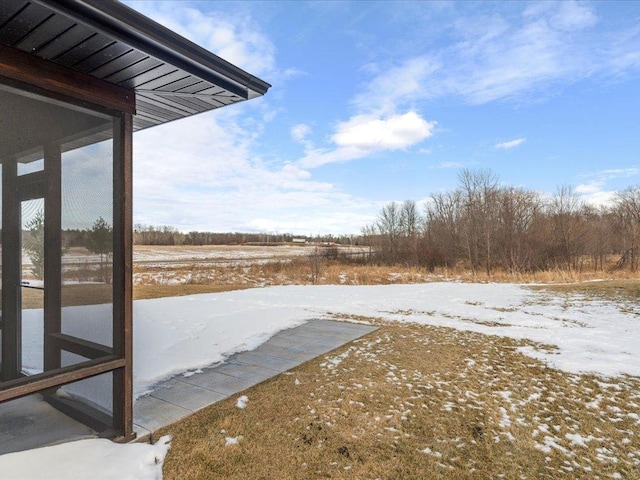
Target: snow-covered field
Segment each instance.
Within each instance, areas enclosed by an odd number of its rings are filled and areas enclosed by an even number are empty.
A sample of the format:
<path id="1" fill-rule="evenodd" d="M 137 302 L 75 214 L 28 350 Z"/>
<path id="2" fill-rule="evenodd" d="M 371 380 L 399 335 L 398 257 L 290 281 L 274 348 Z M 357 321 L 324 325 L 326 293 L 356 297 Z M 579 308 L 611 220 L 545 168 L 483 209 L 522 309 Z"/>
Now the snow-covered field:
<path id="1" fill-rule="evenodd" d="M 556 368 L 573 373 L 591 372 L 609 376 L 626 374 L 640 377 L 640 321 L 634 313 L 610 302 L 577 296 L 556 296 L 513 284 L 475 284 L 448 282 L 422 284 L 369 286 L 285 286 L 136 301 L 134 307 L 134 390 L 137 397 L 145 392 L 155 383 L 170 376 L 222 361 L 235 352 L 253 349 L 281 330 L 298 325 L 309 319 L 335 315 L 368 317 L 441 326 L 518 339 L 526 339 L 555 348 L 522 348 L 526 354 L 544 361 Z M 83 338 L 111 344 L 105 305 L 65 307 L 65 331 Z M 40 367 L 42 310 L 26 310 L 24 314 L 25 339 L 29 340 L 24 356 L 25 365 L 37 371 Z M 95 325 L 87 325 L 86 318 L 104 319 Z"/>
<path id="2" fill-rule="evenodd" d="M 633 311 L 623 305 L 576 295 L 558 296 L 512 284 L 474 284 L 443 282 L 426 284 L 369 286 L 285 286 L 139 301 L 134 302 L 134 390 L 138 397 L 158 381 L 181 372 L 195 372 L 198 368 L 220 361 L 235 352 L 254 348 L 279 331 L 298 325 L 311 318 L 335 316 L 348 317 L 370 317 L 401 322 L 415 322 L 519 339 L 528 339 L 546 347 L 522 347 L 523 353 L 541 360 L 553 367 L 571 373 L 594 373 L 606 376 L 627 375 L 640 376 L 640 321 Z M 67 307 L 75 310 L 69 318 L 89 318 L 90 310 L 101 306 Z M 38 331 L 37 319 L 43 316 L 34 310 L 32 322 L 25 318 L 25 325 L 31 325 Z"/>
<path id="3" fill-rule="evenodd" d="M 244 260 L 250 260 L 270 258 L 289 258 L 307 255 L 314 252 L 314 246 L 310 244 L 300 245 L 258 246 L 227 246 L 223 245 L 209 246 L 148 246 L 144 245 L 134 246 L 133 257 L 135 263 L 168 263 L 201 261 Z"/>
<path id="4" fill-rule="evenodd" d="M 572 373 L 592 372 L 608 376 L 626 374 L 640 377 L 640 323 L 637 316 L 608 302 L 576 296 L 560 297 L 538 292 L 514 284 L 470 284 L 444 282 L 410 285 L 360 286 L 286 286 L 140 301 L 134 303 L 135 331 L 135 392 L 141 394 L 152 384 L 167 376 L 220 361 L 233 352 L 254 348 L 281 329 L 292 327 L 308 319 L 333 315 L 375 317 L 389 320 L 443 326 L 518 339 L 528 339 L 542 344 L 556 346 L 554 350 L 526 348 L 526 354 L 542 360 L 554 367 Z"/>
<path id="5" fill-rule="evenodd" d="M 188 246 L 150 246 L 142 245 L 134 246 L 133 256 L 134 264 L 141 265 L 175 265 L 180 264 L 187 265 L 195 263 L 212 263 L 230 265 L 246 265 L 271 261 L 288 260 L 298 257 L 308 256 L 322 251 L 322 246 L 317 246 L 313 244 L 302 244 L 298 245 L 278 245 L 270 246 L 236 245 L 230 246 L 222 245 Z M 349 246 L 338 246 L 338 251 L 342 253 L 360 253 L 369 251 L 369 247 Z"/>

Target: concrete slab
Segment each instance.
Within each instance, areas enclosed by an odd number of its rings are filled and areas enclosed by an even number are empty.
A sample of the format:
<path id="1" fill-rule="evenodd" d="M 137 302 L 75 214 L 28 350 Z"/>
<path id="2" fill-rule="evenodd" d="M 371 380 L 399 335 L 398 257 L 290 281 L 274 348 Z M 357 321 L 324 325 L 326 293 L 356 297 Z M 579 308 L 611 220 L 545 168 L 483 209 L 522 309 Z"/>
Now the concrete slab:
<path id="1" fill-rule="evenodd" d="M 184 418 L 194 412 L 185 408 L 155 397 L 148 395 L 137 400 L 134 406 L 134 423 L 151 432 Z"/>
<path id="2" fill-rule="evenodd" d="M 178 379 L 171 379 L 158 385 L 150 395 L 154 397 L 180 406 L 193 412 L 205 407 L 218 401 L 224 399 L 228 395 L 195 385 L 190 384 Z"/>
<path id="3" fill-rule="evenodd" d="M 220 394 L 225 398 L 226 398 L 246 389 L 264 380 L 260 380 L 241 378 L 234 376 L 221 374 L 214 379 L 210 376 L 211 383 L 204 384 L 204 388 L 213 392 Z M 275 375 L 275 372 L 270 375 Z"/>
<path id="4" fill-rule="evenodd" d="M 231 361 L 248 365 L 257 366 L 267 370 L 271 370 L 275 373 L 281 373 L 300 364 L 305 362 L 308 358 L 302 354 L 298 354 L 298 358 L 292 358 L 268 355 L 257 351 L 249 351 L 236 356 L 232 356 Z"/>
<path id="5" fill-rule="evenodd" d="M 140 434 L 147 436 L 159 428 L 184 418 L 194 411 L 241 392 L 253 386 L 376 330 L 376 327 L 329 320 L 313 319 L 303 325 L 282 331 L 254 350 L 235 354 L 229 357 L 224 363 L 205 368 L 203 372 L 187 377 L 178 376 L 157 385 L 149 395 L 139 399 L 134 406 L 134 422 Z"/>
<path id="6" fill-rule="evenodd" d="M 242 357 L 231 356 L 226 363 L 218 367 L 216 371 L 223 374 L 252 382 L 256 384 L 273 377 L 282 372 L 275 372 L 271 370 L 254 365 L 250 365 L 237 361 L 242 359 Z"/>
<path id="7" fill-rule="evenodd" d="M 42 399 L 41 395 L 36 394 L 0 404 L 0 455 L 8 453 L 31 449 L 56 444 L 61 442 L 95 437 L 97 432 L 82 424 L 73 420 L 57 410 Z M 1 473 L 0 478 L 5 478 Z"/>

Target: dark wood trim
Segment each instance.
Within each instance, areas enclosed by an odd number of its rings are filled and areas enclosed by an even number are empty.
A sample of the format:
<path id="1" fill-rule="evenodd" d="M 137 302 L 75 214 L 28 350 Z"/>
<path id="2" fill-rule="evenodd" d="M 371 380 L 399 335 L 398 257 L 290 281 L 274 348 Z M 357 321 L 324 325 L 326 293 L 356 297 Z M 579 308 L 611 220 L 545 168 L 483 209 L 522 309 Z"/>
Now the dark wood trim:
<path id="1" fill-rule="evenodd" d="M 61 66 L 17 49 L 0 44 L 0 76 L 33 85 L 49 92 L 94 104 L 107 108 L 129 113 L 135 113 L 135 95 L 132 91 L 105 81 Z"/>
<path id="2" fill-rule="evenodd" d="M 48 389 L 61 386 L 112 371 L 116 371 L 125 367 L 125 360 L 123 359 L 110 356 L 73 365 L 37 375 L 25 377 L 8 381 L 0 384 L 0 402 L 22 397 Z"/>
<path id="3" fill-rule="evenodd" d="M 113 187 L 114 197 L 114 226 L 113 230 L 114 240 L 114 274 L 113 278 L 114 294 L 113 344 L 115 354 L 125 359 L 125 368 L 114 373 L 113 384 L 114 429 L 124 438 L 133 435 L 133 387 L 132 292 L 132 255 L 133 233 L 132 194 L 132 138 L 133 124 L 132 115 L 123 114 L 114 124 L 114 183 Z"/>
<path id="4" fill-rule="evenodd" d="M 49 334 L 49 340 L 51 343 L 51 348 L 54 348 L 59 360 L 60 350 L 64 350 L 89 359 L 95 359 L 102 358 L 113 355 L 113 349 L 107 346 L 66 334 L 58 332 L 53 332 Z M 46 342 L 45 344 L 45 360 L 46 362 Z M 45 363 L 45 371 L 49 371 Z"/>
<path id="5" fill-rule="evenodd" d="M 21 213 L 17 187 L 17 162 L 13 159 L 4 158 L 2 164 L 2 286 L 3 290 L 2 301 L 2 311 L 3 321 L 0 382 L 10 381 L 19 377 L 21 365 L 21 295 L 21 226 L 20 221 Z"/>
<path id="6" fill-rule="evenodd" d="M 44 275 L 44 371 L 57 369 L 61 367 L 61 351 L 58 345 L 51 336 L 61 332 L 62 278 L 61 268 L 62 242 L 61 238 L 62 226 L 61 211 L 62 207 L 61 178 L 61 149 L 59 144 L 44 145 L 44 172 L 46 179 L 44 239 L 45 244 Z"/>

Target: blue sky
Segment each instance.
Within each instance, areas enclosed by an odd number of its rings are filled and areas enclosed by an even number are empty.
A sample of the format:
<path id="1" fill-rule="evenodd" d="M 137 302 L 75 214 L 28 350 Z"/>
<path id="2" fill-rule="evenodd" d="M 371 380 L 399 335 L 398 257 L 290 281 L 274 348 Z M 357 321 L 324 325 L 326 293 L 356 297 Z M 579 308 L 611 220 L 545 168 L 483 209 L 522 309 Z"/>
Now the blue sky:
<path id="1" fill-rule="evenodd" d="M 128 5 L 273 85 L 265 97 L 137 133 L 134 137 L 134 222 L 174 226 L 181 230 L 287 232 L 305 234 L 358 233 L 387 202 L 410 199 L 423 202 L 433 193 L 455 188 L 460 169 L 492 169 L 503 183 L 551 194 L 561 185 L 571 185 L 586 201 L 602 205 L 611 201 L 616 190 L 640 183 L 640 2 L 334 2 L 208 2 L 128 1 Z"/>

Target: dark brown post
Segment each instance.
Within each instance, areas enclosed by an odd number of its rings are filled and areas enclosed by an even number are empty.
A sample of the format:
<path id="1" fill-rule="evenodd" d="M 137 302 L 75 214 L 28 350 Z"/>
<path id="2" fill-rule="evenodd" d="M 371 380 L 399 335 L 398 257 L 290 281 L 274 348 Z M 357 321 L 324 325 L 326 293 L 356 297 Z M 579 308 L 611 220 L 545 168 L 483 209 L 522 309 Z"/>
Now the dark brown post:
<path id="1" fill-rule="evenodd" d="M 21 293 L 21 214 L 17 188 L 17 161 L 12 158 L 4 158 L 2 165 L 2 237 L 2 316 L 3 320 L 2 341 L 2 382 L 17 378 L 20 374 L 21 362 Z"/>
<path id="2" fill-rule="evenodd" d="M 60 368 L 61 364 L 61 351 L 53 336 L 61 332 L 61 299 L 62 279 L 61 262 L 62 246 L 61 235 L 62 231 L 61 220 L 61 152 L 60 145 L 54 144 L 49 144 L 44 146 L 44 169 L 47 185 L 45 195 L 45 211 L 44 236 L 45 248 L 44 271 L 44 371 Z"/>
<path id="3" fill-rule="evenodd" d="M 133 371 L 132 367 L 133 353 L 132 330 L 132 255 L 133 233 L 132 204 L 132 139 L 133 123 L 131 114 L 123 114 L 114 123 L 113 147 L 114 151 L 114 184 L 113 188 L 114 202 L 114 256 L 113 293 L 114 297 L 113 346 L 115 355 L 124 358 L 126 366 L 113 372 L 113 427 L 119 433 L 121 441 L 131 440 L 135 435 L 133 431 Z"/>

